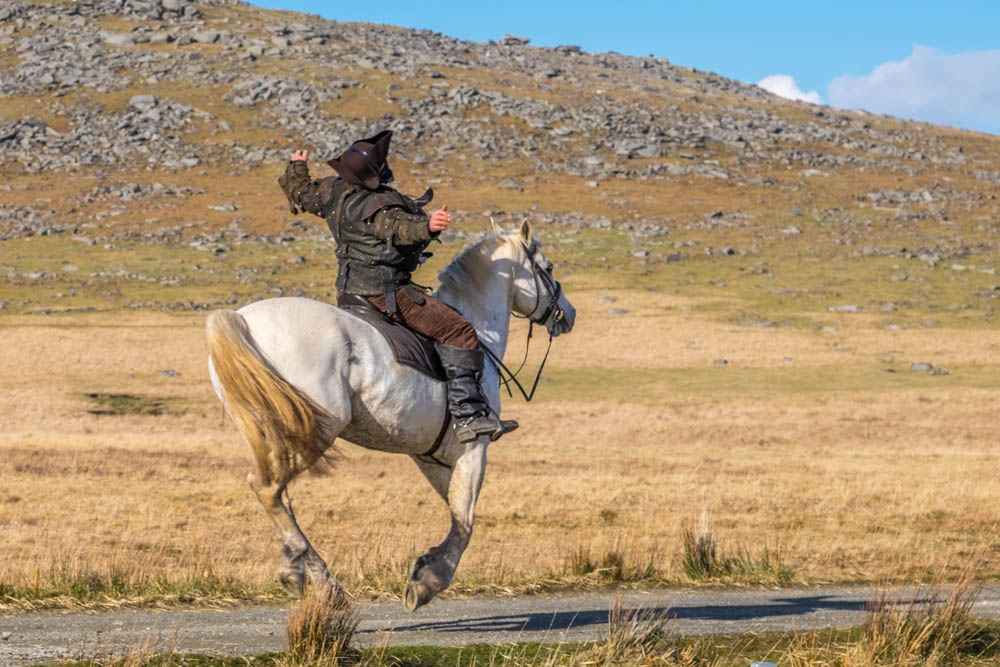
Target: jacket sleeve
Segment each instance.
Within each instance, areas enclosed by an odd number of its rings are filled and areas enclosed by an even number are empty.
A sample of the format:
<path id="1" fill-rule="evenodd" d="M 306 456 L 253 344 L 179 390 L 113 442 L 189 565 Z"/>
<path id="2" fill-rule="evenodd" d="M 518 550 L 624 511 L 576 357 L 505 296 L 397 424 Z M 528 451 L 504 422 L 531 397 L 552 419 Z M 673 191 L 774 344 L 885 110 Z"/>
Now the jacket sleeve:
<path id="1" fill-rule="evenodd" d="M 284 174 L 277 180 L 292 207 L 293 213 L 297 213 L 295 207 L 322 217 L 324 203 L 321 191 L 321 183 L 311 179 L 306 161 L 297 160 L 289 163 Z"/>
<path id="2" fill-rule="evenodd" d="M 391 241 L 395 245 L 403 246 L 429 242 L 438 236 L 439 232 L 431 232 L 428 225 L 429 219 L 427 215 L 422 213 L 411 214 L 402 208 L 396 207 L 381 209 L 374 217 L 376 237 Z"/>

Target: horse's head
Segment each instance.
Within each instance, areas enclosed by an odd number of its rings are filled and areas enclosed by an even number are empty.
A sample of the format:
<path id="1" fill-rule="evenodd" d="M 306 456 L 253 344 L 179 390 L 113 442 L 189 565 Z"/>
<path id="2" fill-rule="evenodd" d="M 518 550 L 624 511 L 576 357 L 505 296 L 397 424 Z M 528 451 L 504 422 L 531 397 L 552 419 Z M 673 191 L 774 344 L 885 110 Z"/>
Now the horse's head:
<path id="1" fill-rule="evenodd" d="M 519 264 L 515 269 L 513 308 L 514 312 L 527 318 L 535 324 L 544 325 L 553 337 L 572 330 L 575 319 L 575 309 L 562 291 L 561 285 L 553 276 L 553 264 L 545 257 L 537 240 L 533 238 L 530 223 L 526 220 L 522 223 L 519 233 L 519 239 L 522 250 Z"/>

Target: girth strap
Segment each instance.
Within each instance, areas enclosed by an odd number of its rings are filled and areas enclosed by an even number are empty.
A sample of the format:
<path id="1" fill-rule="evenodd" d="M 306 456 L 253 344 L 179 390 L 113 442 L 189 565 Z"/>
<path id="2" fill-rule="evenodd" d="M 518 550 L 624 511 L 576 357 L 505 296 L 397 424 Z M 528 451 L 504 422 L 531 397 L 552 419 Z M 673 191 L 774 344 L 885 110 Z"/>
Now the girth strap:
<path id="1" fill-rule="evenodd" d="M 416 455 L 417 458 L 429 463 L 433 463 L 437 465 L 451 469 L 452 467 L 439 459 L 435 456 L 442 444 L 452 422 L 452 416 L 446 408 L 445 413 L 445 417 L 442 423 L 440 431 L 431 448 L 423 454 Z"/>

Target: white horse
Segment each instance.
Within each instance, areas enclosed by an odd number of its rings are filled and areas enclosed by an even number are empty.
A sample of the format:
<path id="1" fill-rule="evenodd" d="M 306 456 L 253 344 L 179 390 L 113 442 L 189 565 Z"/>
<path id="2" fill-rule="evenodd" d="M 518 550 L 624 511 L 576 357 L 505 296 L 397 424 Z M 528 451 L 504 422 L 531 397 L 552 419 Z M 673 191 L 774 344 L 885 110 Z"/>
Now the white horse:
<path id="1" fill-rule="evenodd" d="M 247 479 L 276 527 L 282 547 L 278 580 L 292 594 L 302 594 L 306 572 L 315 587 L 341 588 L 295 521 L 286 485 L 303 470 L 321 463 L 336 437 L 370 449 L 409 455 L 450 508 L 452 526 L 445 540 L 415 560 L 403 601 L 411 612 L 448 587 L 472 533 L 474 510 L 484 474 L 488 436 L 463 445 L 450 428 L 431 458 L 426 456 L 441 432 L 447 408 L 445 384 L 396 361 L 387 342 L 373 326 L 345 311 L 321 302 L 300 298 L 279 298 L 255 302 L 237 311 L 217 310 L 208 317 L 209 368 L 214 389 L 255 455 L 256 469 Z M 462 252 L 439 276 L 438 298 L 460 311 L 475 328 L 484 346 L 500 360 L 507 344 L 512 312 L 545 326 L 552 337 L 572 330 L 576 312 L 552 276 L 552 264 L 543 256 L 527 222 L 522 223 L 519 233 L 504 233 L 485 239 Z M 499 372 L 495 364 L 487 363 L 482 384 L 491 408 L 500 413 Z"/>

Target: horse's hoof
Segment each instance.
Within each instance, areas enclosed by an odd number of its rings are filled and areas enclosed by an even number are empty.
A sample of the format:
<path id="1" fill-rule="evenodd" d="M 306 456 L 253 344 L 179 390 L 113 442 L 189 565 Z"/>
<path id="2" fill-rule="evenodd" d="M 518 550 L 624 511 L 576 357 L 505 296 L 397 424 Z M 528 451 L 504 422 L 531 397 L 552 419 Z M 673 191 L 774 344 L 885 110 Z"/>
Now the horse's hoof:
<path id="1" fill-rule="evenodd" d="M 278 583 L 284 589 L 287 594 L 293 598 L 298 599 L 302 598 L 304 589 L 305 579 L 303 573 L 289 570 L 281 570 L 278 574 Z"/>
<path id="2" fill-rule="evenodd" d="M 404 604 L 407 611 L 412 612 L 425 604 L 429 600 L 420 592 L 421 585 L 416 583 L 410 583 L 406 588 L 404 596 Z"/>

